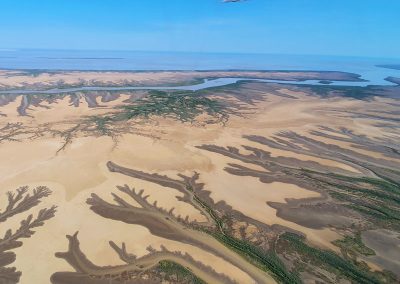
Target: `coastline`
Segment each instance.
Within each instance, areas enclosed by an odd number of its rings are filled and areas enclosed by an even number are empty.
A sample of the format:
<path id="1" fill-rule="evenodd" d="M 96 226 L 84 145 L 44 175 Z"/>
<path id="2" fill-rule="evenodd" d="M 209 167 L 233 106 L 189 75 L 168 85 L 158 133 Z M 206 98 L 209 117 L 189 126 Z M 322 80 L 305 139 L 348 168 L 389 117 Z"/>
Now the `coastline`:
<path id="1" fill-rule="evenodd" d="M 118 72 L 104 71 L 53 71 L 49 72 L 45 71 L 5 70 L 0 70 L 0 93 L 33 92 L 31 93 L 44 92 L 51 93 L 59 91 L 66 92 L 65 89 L 75 89 L 71 91 L 86 90 L 118 90 L 141 89 L 168 89 L 197 90 L 210 87 L 225 85 L 217 82 L 221 80 L 228 80 L 227 84 L 234 83 L 240 80 L 260 80 L 269 81 L 272 83 L 291 83 L 295 82 L 302 83 L 314 81 L 314 83 L 329 81 L 334 82 L 368 82 L 365 80 L 361 79 L 361 75 L 352 73 L 333 71 L 274 71 L 270 70 L 256 71 L 235 71 L 231 70 L 217 71 L 159 71 L 155 72 L 143 71 Z M 217 85 L 209 83 L 215 81 Z M 14 75 L 14 79 L 8 79 Z"/>

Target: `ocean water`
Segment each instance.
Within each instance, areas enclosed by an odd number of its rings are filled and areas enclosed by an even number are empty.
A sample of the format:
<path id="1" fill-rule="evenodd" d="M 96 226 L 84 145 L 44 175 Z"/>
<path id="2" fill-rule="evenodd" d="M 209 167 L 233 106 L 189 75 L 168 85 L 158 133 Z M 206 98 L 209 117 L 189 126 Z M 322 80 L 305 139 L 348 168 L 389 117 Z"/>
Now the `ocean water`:
<path id="1" fill-rule="evenodd" d="M 137 71 L 146 70 L 222 70 L 231 69 L 254 70 L 304 70 L 327 71 L 341 71 L 359 74 L 371 84 L 376 85 L 389 84 L 384 79 L 389 76 L 400 77 L 400 71 L 379 67 L 375 65 L 388 64 L 400 64 L 400 59 L 374 58 L 327 56 L 301 55 L 248 54 L 212 53 L 157 52 L 123 51 L 57 50 L 20 49 L 0 49 L 0 69 L 35 69 L 58 70 L 131 70 Z"/>

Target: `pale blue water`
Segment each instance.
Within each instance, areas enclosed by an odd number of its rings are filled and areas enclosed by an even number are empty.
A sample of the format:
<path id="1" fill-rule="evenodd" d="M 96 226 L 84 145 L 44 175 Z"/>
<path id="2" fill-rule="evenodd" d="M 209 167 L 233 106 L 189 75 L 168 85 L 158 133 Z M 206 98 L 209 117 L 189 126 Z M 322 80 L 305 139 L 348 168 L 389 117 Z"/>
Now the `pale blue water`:
<path id="1" fill-rule="evenodd" d="M 400 77 L 400 71 L 377 67 L 375 65 L 388 64 L 400 64 L 400 59 L 320 56 L 257 54 L 234 54 L 212 53 L 188 53 L 166 52 L 111 51 L 82 51 L 60 50 L 0 50 L 0 69 L 36 69 L 59 70 L 177 70 L 223 70 L 230 69 L 253 70 L 305 70 L 328 71 L 344 71 L 362 75 L 362 79 L 368 80 L 367 84 L 363 83 L 361 85 L 391 85 L 384 79 L 389 76 Z M 354 83 L 349 85 L 360 85 L 360 83 Z"/>

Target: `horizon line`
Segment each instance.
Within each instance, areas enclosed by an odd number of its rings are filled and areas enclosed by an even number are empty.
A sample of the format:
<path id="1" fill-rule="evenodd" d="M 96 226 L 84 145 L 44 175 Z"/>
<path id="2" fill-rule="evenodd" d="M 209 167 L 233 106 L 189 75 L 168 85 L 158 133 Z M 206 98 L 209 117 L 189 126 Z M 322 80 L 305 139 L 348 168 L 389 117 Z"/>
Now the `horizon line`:
<path id="1" fill-rule="evenodd" d="M 261 52 L 254 52 L 232 51 L 203 51 L 171 50 L 146 50 L 124 49 L 103 49 L 81 48 L 51 48 L 29 47 L 16 48 L 12 47 L 0 47 L 0 52 L 14 52 L 24 50 L 59 51 L 86 51 L 109 52 L 127 52 L 160 53 L 171 53 L 204 54 L 221 54 L 244 55 L 265 55 L 288 56 L 305 56 L 316 57 L 320 56 L 331 57 L 361 58 L 376 59 L 389 59 L 400 60 L 400 55 L 397 57 L 390 57 L 371 55 L 354 55 L 348 54 L 344 55 L 334 54 L 323 54 L 301 53 L 295 53 Z"/>

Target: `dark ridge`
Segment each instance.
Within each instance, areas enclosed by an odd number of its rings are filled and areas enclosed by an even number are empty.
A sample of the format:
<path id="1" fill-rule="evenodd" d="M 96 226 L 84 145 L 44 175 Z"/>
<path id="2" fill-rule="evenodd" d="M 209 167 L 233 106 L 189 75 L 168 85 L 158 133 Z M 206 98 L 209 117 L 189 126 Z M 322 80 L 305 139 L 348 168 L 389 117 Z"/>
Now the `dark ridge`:
<path id="1" fill-rule="evenodd" d="M 385 68 L 389 69 L 400 70 L 400 64 L 384 64 L 382 65 L 375 65 L 378 67 Z"/>

